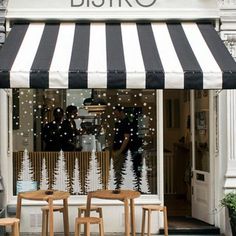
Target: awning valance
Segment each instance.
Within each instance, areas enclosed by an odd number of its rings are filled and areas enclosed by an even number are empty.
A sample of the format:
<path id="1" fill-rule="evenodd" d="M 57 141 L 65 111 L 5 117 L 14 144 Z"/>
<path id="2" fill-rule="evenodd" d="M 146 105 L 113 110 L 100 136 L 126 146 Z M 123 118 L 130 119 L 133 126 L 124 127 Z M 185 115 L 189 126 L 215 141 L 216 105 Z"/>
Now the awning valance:
<path id="1" fill-rule="evenodd" d="M 212 25 L 188 22 L 180 23 L 165 23 L 161 22 L 145 23 L 134 23 L 130 22 L 116 23 L 71 23 L 67 22 L 55 24 L 37 22 L 39 23 L 19 24 L 14 25 L 0 53 L 0 88 L 93 88 L 166 89 L 227 89 L 236 88 L 236 63 L 226 48 Z"/>

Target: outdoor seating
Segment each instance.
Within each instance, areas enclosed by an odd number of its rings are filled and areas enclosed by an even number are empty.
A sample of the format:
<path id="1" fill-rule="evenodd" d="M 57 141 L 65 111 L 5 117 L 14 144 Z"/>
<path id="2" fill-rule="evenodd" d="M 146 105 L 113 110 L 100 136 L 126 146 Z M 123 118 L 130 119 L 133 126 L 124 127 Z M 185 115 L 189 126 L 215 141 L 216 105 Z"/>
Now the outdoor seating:
<path id="1" fill-rule="evenodd" d="M 103 216 L 102 212 L 102 208 L 100 206 L 92 205 L 90 209 L 90 213 L 91 211 L 96 212 L 99 214 L 99 218 L 102 218 Z M 85 217 L 86 213 L 87 206 L 82 206 L 78 208 L 78 217 L 82 217 L 83 213 Z"/>
<path id="2" fill-rule="evenodd" d="M 0 221 L 0 226 L 11 226 L 12 230 L 12 234 L 13 236 L 17 236 L 21 235 L 19 233 L 19 221 L 21 221 L 17 218 L 1 218 Z"/>
<path id="3" fill-rule="evenodd" d="M 75 221 L 75 236 L 80 236 L 81 230 L 81 224 L 84 224 L 85 226 L 85 235 L 88 236 L 90 235 L 90 224 L 98 224 L 99 226 L 99 236 L 104 236 L 104 230 L 103 223 L 103 219 L 98 217 L 77 217 Z"/>
<path id="4" fill-rule="evenodd" d="M 48 217 L 49 213 L 49 206 L 44 206 L 41 208 L 42 212 L 42 236 L 47 236 L 48 234 L 48 225 L 49 221 Z M 53 206 L 53 212 L 58 212 L 63 213 L 63 220 L 64 218 L 64 207 L 62 206 L 55 206 L 57 205 Z"/>
<path id="5" fill-rule="evenodd" d="M 148 236 L 152 235 L 151 234 L 151 215 L 152 211 L 158 211 L 163 212 L 164 216 L 164 232 L 165 236 L 168 236 L 168 226 L 167 215 L 167 211 L 166 206 L 156 205 L 146 205 L 142 206 L 143 213 L 142 218 L 142 231 L 141 235 L 144 236 L 145 232 L 145 226 L 146 216 L 146 212 L 148 212 Z"/>

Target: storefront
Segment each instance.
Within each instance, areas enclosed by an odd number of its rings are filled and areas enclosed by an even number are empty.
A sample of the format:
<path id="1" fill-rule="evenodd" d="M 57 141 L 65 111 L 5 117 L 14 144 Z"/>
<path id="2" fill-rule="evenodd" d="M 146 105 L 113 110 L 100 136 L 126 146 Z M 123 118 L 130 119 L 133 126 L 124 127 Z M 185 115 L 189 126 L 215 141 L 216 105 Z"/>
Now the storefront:
<path id="1" fill-rule="evenodd" d="M 137 225 L 141 226 L 141 204 L 163 203 L 166 195 L 184 195 L 191 204 L 191 216 L 222 228 L 224 232 L 224 219 L 216 209 L 223 191 L 226 166 L 220 168 L 225 150 L 225 138 L 231 135 L 225 133 L 223 110 L 227 108 L 223 105 L 227 89 L 236 89 L 236 63 L 225 47 L 218 35 L 220 18 L 218 6 L 215 1 L 197 2 L 174 1 L 170 3 L 163 0 L 137 1 L 66 1 L 42 1 L 35 3 L 28 0 L 10 0 L 7 7 L 6 24 L 9 34 L 0 54 L 0 76 L 1 98 L 1 172 L 4 177 L 6 205 L 13 206 L 16 202 L 16 192 L 25 186 L 66 190 L 70 192 L 70 218 L 74 219 L 77 213 L 77 206 L 85 203 L 86 192 L 101 188 L 132 188 L 142 192 L 141 198 L 137 199 Z M 59 107 L 65 109 L 70 105 L 77 106 L 79 118 L 76 122 L 77 127 L 81 132 L 76 141 L 76 146 L 74 152 L 45 152 L 44 126 L 52 121 L 54 108 Z M 124 163 L 119 163 L 111 157 L 109 149 L 115 133 L 114 108 L 117 104 L 123 107 L 132 129 L 131 136 L 135 141 L 135 152 L 128 151 Z M 97 201 L 103 206 L 107 232 L 120 232 L 123 228 L 122 214 L 123 208 L 120 204 Z M 24 217 L 21 228 L 24 232 L 40 232 L 41 211 L 40 206 L 26 203 L 23 209 Z M 153 232 L 157 232 L 163 219 L 158 217 L 153 225 Z M 111 207 L 122 213 L 110 217 Z M 217 175 L 221 176 L 221 180 L 215 180 Z M 63 231 L 58 224 L 57 231 Z M 71 222 L 70 231 L 74 230 Z"/>

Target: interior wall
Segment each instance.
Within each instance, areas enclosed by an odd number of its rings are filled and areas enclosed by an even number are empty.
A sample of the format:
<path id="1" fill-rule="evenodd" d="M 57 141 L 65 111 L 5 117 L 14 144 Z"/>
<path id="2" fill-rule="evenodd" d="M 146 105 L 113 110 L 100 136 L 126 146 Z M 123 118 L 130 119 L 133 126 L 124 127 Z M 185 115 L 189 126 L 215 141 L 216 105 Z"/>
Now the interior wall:
<path id="1" fill-rule="evenodd" d="M 188 116 L 190 113 L 189 102 L 190 104 L 190 93 L 189 91 L 181 90 L 165 90 L 163 94 L 164 94 L 164 112 L 163 117 L 164 115 L 164 119 L 163 123 L 165 132 L 164 133 L 164 148 L 169 151 L 173 152 L 173 143 L 177 143 L 182 139 L 184 142 L 183 138 L 186 139 L 187 133 L 187 124 Z M 179 109 L 178 109 L 174 111 L 175 115 L 173 115 L 173 119 L 175 120 L 179 120 L 178 124 L 174 125 L 171 128 L 168 124 L 168 118 L 169 114 L 167 106 L 168 106 L 168 102 L 171 102 L 175 103 L 174 101 L 178 101 L 179 103 Z"/>

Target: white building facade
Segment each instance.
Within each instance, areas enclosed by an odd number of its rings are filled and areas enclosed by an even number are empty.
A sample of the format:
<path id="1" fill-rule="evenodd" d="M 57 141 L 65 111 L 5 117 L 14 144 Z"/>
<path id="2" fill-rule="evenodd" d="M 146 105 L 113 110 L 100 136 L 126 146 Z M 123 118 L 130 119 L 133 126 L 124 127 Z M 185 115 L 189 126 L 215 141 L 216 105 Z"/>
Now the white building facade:
<path id="1" fill-rule="evenodd" d="M 144 194 L 136 200 L 136 217 L 137 231 L 140 232 L 141 222 L 141 205 L 146 204 L 165 204 L 164 197 L 166 193 L 184 193 L 190 185 L 193 193 L 185 195 L 191 199 L 191 216 L 216 226 L 226 235 L 231 235 L 227 214 L 219 205 L 224 193 L 236 189 L 235 118 L 236 95 L 234 86 L 229 89 L 217 85 L 217 76 L 218 71 L 211 65 L 205 66 L 213 68 L 213 75 L 202 88 L 187 87 L 179 82 L 181 77 L 175 71 L 172 79 L 178 81 L 171 84 L 166 83 L 161 89 L 142 86 L 143 81 L 137 75 L 144 72 L 139 67 L 141 63 L 138 57 L 131 57 L 132 64 L 128 62 L 129 54 L 128 48 L 124 53 L 126 68 L 138 80 L 126 79 L 127 87 L 118 86 L 117 90 L 109 90 L 108 85 L 102 86 L 103 76 L 99 77 L 101 84 L 95 82 L 91 79 L 86 88 L 75 90 L 63 82 L 63 69 L 55 76 L 62 86 L 59 87 L 49 81 L 49 89 L 44 93 L 37 92 L 37 85 L 33 89 L 28 83 L 22 84 L 13 78 L 15 71 L 8 72 L 13 76 L 10 85 L 0 90 L 0 160 L 1 174 L 5 188 L 4 195 L 4 205 L 10 208 L 16 204 L 16 177 L 17 166 L 13 160 L 14 154 L 26 149 L 30 152 L 41 151 L 42 143 L 36 140 L 37 132 L 32 130 L 37 129 L 41 133 L 40 124 L 33 124 L 38 111 L 31 103 L 37 98 L 36 103 L 40 104 L 40 97 L 61 101 L 55 104 L 65 107 L 71 103 L 82 108 L 84 98 L 88 97 L 92 93 L 89 89 L 95 89 L 98 95 L 106 94 L 107 104 L 113 103 L 108 110 L 118 103 L 124 106 L 128 104 L 129 99 L 135 109 L 136 97 L 142 97 L 137 106 L 142 108 L 142 127 L 141 132 L 144 141 L 149 142 L 155 153 L 154 158 L 148 168 L 143 158 L 142 167 L 148 172 L 151 164 L 155 167 L 149 174 L 153 175 L 151 181 L 147 174 Z M 235 60 L 236 56 L 236 0 L 214 1 L 176 1 L 154 0 L 94 1 L 74 0 L 46 1 L 42 0 L 35 3 L 28 0 L 9 0 L 8 4 L 4 3 L 1 24 L 5 20 L 7 34 L 15 23 L 23 22 L 43 25 L 45 22 L 71 24 L 77 22 L 98 24 L 106 22 L 133 23 L 154 23 L 180 22 L 191 28 L 193 35 L 195 27 L 189 26 L 198 22 L 205 24 L 211 22 Z M 167 154 L 163 149 L 168 149 L 173 157 L 177 155 L 174 147 L 184 146 L 188 153 L 188 158 L 187 162 L 191 163 L 192 180 L 185 186 L 180 179 L 180 186 L 172 186 L 175 178 L 175 167 L 166 163 Z M 104 209 L 105 232 L 120 232 L 124 229 L 123 205 L 118 202 L 109 202 L 102 200 L 96 200 Z M 22 212 L 21 232 L 40 232 L 41 213 L 40 209 L 43 203 L 25 202 Z M 86 191 L 94 190 L 94 188 L 81 191 L 82 194 L 72 194 L 69 200 L 70 232 L 74 232 L 74 219 L 77 214 L 77 207 L 86 203 Z M 19 89 L 19 107 L 18 116 L 22 123 L 17 129 L 13 120 L 15 115 L 14 110 L 14 89 Z M 151 232 L 156 233 L 162 225 L 162 214 L 154 217 Z M 16 65 L 16 78 L 26 78 L 22 67 Z M 104 72 L 101 59 L 93 68 L 95 72 Z M 101 32 L 99 27 L 95 26 L 94 36 L 99 42 Z M 62 42 L 72 38 L 68 29 L 62 36 Z M 56 71 L 58 65 L 62 67 L 69 61 L 59 59 L 55 65 Z M 103 49 L 102 44 L 100 49 L 91 48 L 95 58 Z M 79 111 L 83 120 L 90 115 L 81 108 Z M 57 232 L 63 232 L 63 225 L 55 225 Z M 32 54 L 25 53 L 34 49 L 33 43 L 32 47 L 22 52 L 24 56 Z M 157 48 L 169 53 L 170 46 Z M 185 177 L 186 167 L 179 175 Z M 95 124 L 100 124 L 100 119 L 89 118 L 95 120 Z M 175 65 L 173 58 L 169 59 L 169 64 Z M 201 54 L 198 59 L 200 64 L 205 64 L 204 60 L 199 59 Z M 149 126 L 144 122 L 147 116 L 151 117 L 147 122 Z M 89 163 L 97 169 L 98 163 Z M 145 129 L 147 125 L 149 130 L 145 137 Z M 73 188 L 83 188 L 72 183 Z M 105 176 L 105 185 L 110 181 Z M 169 76 L 166 72 L 168 65 L 165 69 L 165 78 Z M 191 121 L 185 128 L 189 116 Z M 150 113 L 146 107 L 156 112 Z M 60 216 L 56 216 L 56 220 L 60 222 Z M 160 58 L 164 65 L 166 59 Z M 61 164 L 61 170 L 67 169 Z M 126 187 L 133 188 L 127 182 Z M 27 67 L 27 62 L 20 61 Z M 183 136 L 183 143 L 178 140 Z M 130 32 L 133 27 L 125 29 Z M 230 78 L 236 80 L 235 74 Z M 36 114 L 31 117 L 31 111 Z M 201 51 L 201 42 L 198 43 Z M 64 90 L 57 92 L 58 88 Z M 127 48 L 132 47 L 127 43 Z M 199 162 L 198 155 L 202 158 Z M 201 144 L 195 147 L 195 143 Z M 53 184 L 47 187 L 53 188 Z M 117 211 L 115 215 L 110 213 Z M 80 164 L 76 162 L 75 167 Z M 190 42 L 191 34 L 188 39 Z M 117 101 L 112 103 L 113 99 Z"/>

